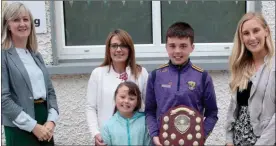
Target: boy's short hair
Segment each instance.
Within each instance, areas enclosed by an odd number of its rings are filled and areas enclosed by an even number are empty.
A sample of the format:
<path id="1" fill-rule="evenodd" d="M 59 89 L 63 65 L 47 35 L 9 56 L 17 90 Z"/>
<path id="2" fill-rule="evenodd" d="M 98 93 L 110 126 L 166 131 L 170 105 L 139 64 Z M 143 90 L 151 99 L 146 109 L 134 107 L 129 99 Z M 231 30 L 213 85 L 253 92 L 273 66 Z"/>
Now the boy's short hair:
<path id="1" fill-rule="evenodd" d="M 193 29 L 188 23 L 184 22 L 177 22 L 173 24 L 168 28 L 166 35 L 166 43 L 169 37 L 171 38 L 173 37 L 182 38 L 186 37 L 190 38 L 191 42 L 192 45 L 194 42 L 194 31 Z"/>

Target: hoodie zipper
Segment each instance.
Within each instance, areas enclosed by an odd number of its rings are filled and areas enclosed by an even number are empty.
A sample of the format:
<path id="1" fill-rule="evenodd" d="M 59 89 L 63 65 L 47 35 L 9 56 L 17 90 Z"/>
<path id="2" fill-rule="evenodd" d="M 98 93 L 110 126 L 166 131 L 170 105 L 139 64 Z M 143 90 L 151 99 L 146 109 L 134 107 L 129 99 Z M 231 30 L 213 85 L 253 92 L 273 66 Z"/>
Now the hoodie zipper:
<path id="1" fill-rule="evenodd" d="M 126 122 L 127 126 L 127 130 L 128 140 L 128 146 L 131 146 L 130 131 L 129 124 L 129 119 L 127 119 L 127 124 Z"/>
<path id="2" fill-rule="evenodd" d="M 178 80 L 177 87 L 177 91 L 179 91 L 180 85 L 180 76 L 181 70 L 181 66 L 178 66 Z"/>

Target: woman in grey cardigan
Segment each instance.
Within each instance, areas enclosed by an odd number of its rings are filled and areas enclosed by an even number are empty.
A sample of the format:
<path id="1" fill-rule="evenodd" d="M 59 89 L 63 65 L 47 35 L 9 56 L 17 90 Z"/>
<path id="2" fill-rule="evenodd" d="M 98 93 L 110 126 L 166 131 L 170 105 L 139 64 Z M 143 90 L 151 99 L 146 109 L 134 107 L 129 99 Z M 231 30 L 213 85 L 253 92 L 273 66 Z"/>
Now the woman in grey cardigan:
<path id="1" fill-rule="evenodd" d="M 37 50 L 37 43 L 33 18 L 29 10 L 21 3 L 16 2 L 9 5 L 4 9 L 2 20 L 2 49 L 1 54 L 2 84 L 1 88 L 2 92 L 1 96 L 2 112 L 2 125 L 3 123 L 6 139 L 6 146 L 51 146 L 55 144 L 52 137 L 56 121 L 58 117 L 58 109 L 55 92 L 53 87 L 42 57 Z"/>
<path id="2" fill-rule="evenodd" d="M 255 13 L 247 13 L 240 20 L 237 28 L 234 40 L 234 45 L 230 59 L 230 71 L 231 75 L 230 82 L 230 87 L 234 95 L 231 99 L 227 117 L 226 134 L 226 145 L 230 146 L 233 145 L 274 145 L 275 141 L 275 58 L 274 54 L 275 50 L 273 43 L 269 26 L 261 14 Z"/>

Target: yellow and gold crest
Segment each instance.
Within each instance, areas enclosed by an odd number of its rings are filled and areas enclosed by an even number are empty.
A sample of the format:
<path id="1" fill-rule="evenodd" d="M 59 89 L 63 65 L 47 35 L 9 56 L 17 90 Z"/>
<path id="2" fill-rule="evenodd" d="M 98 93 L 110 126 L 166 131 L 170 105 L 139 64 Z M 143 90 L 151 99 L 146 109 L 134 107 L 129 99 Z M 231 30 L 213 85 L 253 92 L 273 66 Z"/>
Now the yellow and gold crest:
<path id="1" fill-rule="evenodd" d="M 190 90 L 194 90 L 196 86 L 196 83 L 193 81 L 188 81 L 187 84 L 188 82 L 188 87 Z"/>

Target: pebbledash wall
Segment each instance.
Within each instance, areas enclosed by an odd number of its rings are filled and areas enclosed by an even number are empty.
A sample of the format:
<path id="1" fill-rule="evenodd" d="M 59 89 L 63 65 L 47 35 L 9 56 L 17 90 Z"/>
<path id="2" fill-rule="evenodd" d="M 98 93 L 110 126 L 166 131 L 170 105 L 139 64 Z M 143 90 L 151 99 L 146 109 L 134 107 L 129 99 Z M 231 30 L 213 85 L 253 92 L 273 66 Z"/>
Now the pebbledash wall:
<path id="1" fill-rule="evenodd" d="M 54 137 L 56 145 L 93 145 L 93 139 L 90 134 L 87 125 L 84 106 L 86 102 L 85 100 L 87 84 L 90 74 L 81 74 L 79 75 L 52 75 L 52 81 L 55 88 L 59 106 L 60 112 L 60 117 L 57 124 Z M 223 145 L 225 140 L 224 124 L 226 120 L 226 114 L 229 103 L 230 96 L 229 87 L 228 89 L 229 73 L 226 71 L 209 71 L 213 79 L 214 84 L 217 97 L 217 101 L 219 109 L 219 119 L 212 133 L 207 140 L 207 145 Z M 47 29 L 47 33 L 43 34 L 38 34 L 38 38 L 39 50 L 42 54 L 46 64 L 50 64 L 53 62 L 52 53 L 51 43 L 50 8 L 49 9 L 50 3 L 46 0 Z M 262 12 L 271 27 L 273 36 L 273 40 L 275 41 L 275 1 L 262 1 Z M 5 142 L 4 137 L 2 137 L 2 144 L 6 143 Z"/>

